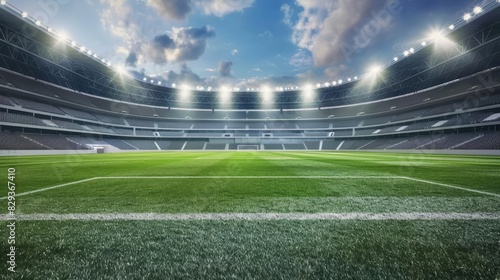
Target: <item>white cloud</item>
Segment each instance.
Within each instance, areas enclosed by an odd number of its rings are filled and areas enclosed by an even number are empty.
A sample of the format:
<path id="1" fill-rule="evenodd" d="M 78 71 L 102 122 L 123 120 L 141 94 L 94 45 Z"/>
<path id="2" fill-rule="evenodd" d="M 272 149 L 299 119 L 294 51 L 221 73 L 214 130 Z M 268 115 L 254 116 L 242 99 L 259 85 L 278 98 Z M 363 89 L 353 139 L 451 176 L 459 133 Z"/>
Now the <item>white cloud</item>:
<path id="1" fill-rule="evenodd" d="M 349 51 L 366 47 L 368 45 L 354 45 L 356 33 L 356 29 L 361 29 L 374 20 L 378 20 L 375 15 L 383 8 L 390 5 L 386 3 L 400 2 L 397 0 L 385 0 L 363 1 L 341 0 L 335 1 L 313 0 L 297 0 L 296 4 L 304 10 L 298 14 L 299 18 L 293 27 L 292 42 L 300 48 L 309 50 L 312 54 L 315 66 L 326 66 L 339 64 L 349 60 Z M 281 8 L 286 11 L 287 8 Z"/>
<path id="2" fill-rule="evenodd" d="M 106 30 L 110 31 L 112 35 L 123 39 L 127 44 L 133 45 L 138 39 L 139 28 L 135 21 L 133 17 L 132 8 L 128 4 L 127 0 L 100 0 L 100 3 L 104 6 L 100 14 L 102 24 Z"/>
<path id="3" fill-rule="evenodd" d="M 152 7 L 157 10 L 158 13 L 165 18 L 178 21 L 186 19 L 188 14 L 192 11 L 192 0 L 147 0 L 146 2 L 148 6 Z"/>
<path id="4" fill-rule="evenodd" d="M 149 61 L 155 63 L 153 64 L 162 65 L 168 63 L 174 63 L 190 61 L 199 59 L 204 52 L 207 44 L 207 40 L 215 36 L 215 31 L 210 27 L 204 26 L 206 27 L 196 28 L 190 27 L 172 28 L 172 31 L 161 35 L 156 36 L 153 40 L 143 45 L 141 51 L 143 56 Z"/>
<path id="5" fill-rule="evenodd" d="M 308 52 L 308 51 L 303 49 L 299 49 L 292 57 L 289 62 L 289 64 L 295 67 L 311 66 L 313 64 L 313 60 L 311 56 Z"/>
<path id="6" fill-rule="evenodd" d="M 237 12 L 241 11 L 249 7 L 253 4 L 255 0 L 195 0 L 195 5 L 199 7 L 205 14 L 210 15 L 214 15 L 220 17 L 230 13 Z"/>
<path id="7" fill-rule="evenodd" d="M 283 14 L 283 23 L 289 26 L 291 26 L 293 25 L 292 20 L 292 16 L 294 12 L 294 10 L 287 4 L 283 4 L 280 8 L 280 9 Z"/>
<path id="8" fill-rule="evenodd" d="M 258 34 L 258 37 L 261 38 L 272 38 L 273 36 L 272 32 L 271 32 L 268 30 L 267 30 L 262 33 Z"/>

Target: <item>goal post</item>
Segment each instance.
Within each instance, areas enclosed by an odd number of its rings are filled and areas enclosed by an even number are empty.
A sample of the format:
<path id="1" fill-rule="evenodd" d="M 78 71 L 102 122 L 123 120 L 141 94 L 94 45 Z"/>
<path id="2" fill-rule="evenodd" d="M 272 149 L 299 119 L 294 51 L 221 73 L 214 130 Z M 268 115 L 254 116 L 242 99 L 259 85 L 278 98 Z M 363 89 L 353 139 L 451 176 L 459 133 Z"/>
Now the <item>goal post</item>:
<path id="1" fill-rule="evenodd" d="M 238 151 L 258 151 L 260 149 L 260 145 L 238 145 L 237 148 Z"/>

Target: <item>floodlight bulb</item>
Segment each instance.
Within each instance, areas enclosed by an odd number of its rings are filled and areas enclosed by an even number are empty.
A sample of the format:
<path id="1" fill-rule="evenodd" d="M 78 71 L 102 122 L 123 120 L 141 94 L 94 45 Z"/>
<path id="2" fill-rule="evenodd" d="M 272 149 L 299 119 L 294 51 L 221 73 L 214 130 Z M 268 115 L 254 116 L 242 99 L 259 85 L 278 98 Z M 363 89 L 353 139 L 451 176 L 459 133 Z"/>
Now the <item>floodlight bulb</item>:
<path id="1" fill-rule="evenodd" d="M 5 0 L 1 0 L 3 1 L 0 1 L 1 6 L 2 5 L 6 5 L 6 1 Z"/>
<path id="2" fill-rule="evenodd" d="M 399 60 L 398 57 L 394 57 L 393 60 L 397 62 Z"/>
<path id="3" fill-rule="evenodd" d="M 450 30 L 454 30 L 455 28 L 455 26 L 453 24 L 448 27 Z"/>
<path id="4" fill-rule="evenodd" d="M 404 53 L 404 56 L 409 56 L 409 51 L 404 51 L 403 55 Z"/>
<path id="5" fill-rule="evenodd" d="M 484 12 L 483 11 L 482 7 L 478 6 L 474 7 L 473 11 L 475 15 L 482 13 L 480 12 Z"/>
<path id="6" fill-rule="evenodd" d="M 24 18 L 28 17 L 28 13 L 27 12 L 23 12 L 22 11 L 21 16 Z"/>
<path id="7" fill-rule="evenodd" d="M 36 20 L 35 24 L 38 26 L 42 25 L 40 24 L 42 23 L 38 20 Z"/>
<path id="8" fill-rule="evenodd" d="M 466 13 L 463 17 L 463 20 L 467 21 L 471 19 L 472 17 L 470 13 Z"/>

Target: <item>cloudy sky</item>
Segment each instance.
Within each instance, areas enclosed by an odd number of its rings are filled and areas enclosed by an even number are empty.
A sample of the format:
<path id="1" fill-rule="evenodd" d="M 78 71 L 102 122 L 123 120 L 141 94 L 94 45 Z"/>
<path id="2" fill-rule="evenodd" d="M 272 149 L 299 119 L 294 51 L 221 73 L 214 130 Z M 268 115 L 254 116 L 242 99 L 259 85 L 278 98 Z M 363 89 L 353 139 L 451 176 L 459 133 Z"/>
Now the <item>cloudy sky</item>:
<path id="1" fill-rule="evenodd" d="M 117 65 L 121 65 L 132 71 L 140 72 L 163 79 L 166 83 L 219 86 L 257 87 L 263 84 L 274 86 L 290 86 L 329 81 L 363 74 L 370 65 L 383 64 L 422 41 L 432 29 L 444 29 L 482 2 L 471 0 L 411 0 L 42 0 L 38 1 L 8 0 L 11 4 L 32 15 L 37 15 L 42 22 Z"/>

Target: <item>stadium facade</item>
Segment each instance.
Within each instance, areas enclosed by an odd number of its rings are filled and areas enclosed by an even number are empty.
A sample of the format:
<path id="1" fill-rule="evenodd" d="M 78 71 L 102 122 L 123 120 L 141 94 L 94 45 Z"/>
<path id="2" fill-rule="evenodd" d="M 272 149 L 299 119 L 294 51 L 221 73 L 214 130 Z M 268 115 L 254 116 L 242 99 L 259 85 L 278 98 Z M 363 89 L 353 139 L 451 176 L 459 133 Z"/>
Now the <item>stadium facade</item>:
<path id="1" fill-rule="evenodd" d="M 110 151 L 127 150 L 225 150 L 248 149 L 273 150 L 427 150 L 431 149 L 472 150 L 500 150 L 500 7 L 500 3 L 492 1 L 483 15 L 450 29 L 445 39 L 454 42 L 440 46 L 438 40 L 424 44 L 390 63 L 383 69 L 383 73 L 361 76 L 318 86 L 305 94 L 306 89 L 278 88 L 264 93 L 251 89 L 231 90 L 224 97 L 217 91 L 166 86 L 147 76 L 130 76 L 119 71 L 102 58 L 66 39 L 62 38 L 54 31 L 7 5 L 0 5 L 0 150 L 90 150 L 100 146 Z"/>

